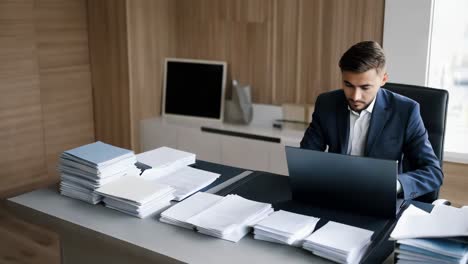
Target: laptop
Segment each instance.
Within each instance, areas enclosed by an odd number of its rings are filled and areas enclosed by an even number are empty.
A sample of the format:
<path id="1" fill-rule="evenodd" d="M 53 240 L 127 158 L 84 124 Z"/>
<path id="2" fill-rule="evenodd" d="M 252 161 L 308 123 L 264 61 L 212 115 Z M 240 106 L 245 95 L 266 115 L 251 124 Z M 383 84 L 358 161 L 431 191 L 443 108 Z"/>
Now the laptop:
<path id="1" fill-rule="evenodd" d="M 398 172 L 398 160 L 387 160 L 317 151 L 286 146 L 286 153 L 290 184 L 293 200 L 303 202 L 320 207 L 344 210 L 366 215 L 388 218 L 395 218 L 402 201 L 397 201 L 396 183 Z"/>

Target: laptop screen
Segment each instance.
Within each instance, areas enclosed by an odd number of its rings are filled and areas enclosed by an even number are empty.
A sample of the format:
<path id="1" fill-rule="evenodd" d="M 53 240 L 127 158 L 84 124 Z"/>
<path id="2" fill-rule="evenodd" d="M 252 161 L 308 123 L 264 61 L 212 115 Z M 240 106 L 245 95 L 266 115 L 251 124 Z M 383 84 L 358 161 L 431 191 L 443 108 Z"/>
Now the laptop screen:
<path id="1" fill-rule="evenodd" d="M 291 147 L 286 147 L 286 153 L 293 200 L 310 203 L 315 206 L 345 210 L 372 216 L 385 217 L 396 217 L 396 182 L 398 170 L 398 162 L 396 161 L 323 152 Z"/>

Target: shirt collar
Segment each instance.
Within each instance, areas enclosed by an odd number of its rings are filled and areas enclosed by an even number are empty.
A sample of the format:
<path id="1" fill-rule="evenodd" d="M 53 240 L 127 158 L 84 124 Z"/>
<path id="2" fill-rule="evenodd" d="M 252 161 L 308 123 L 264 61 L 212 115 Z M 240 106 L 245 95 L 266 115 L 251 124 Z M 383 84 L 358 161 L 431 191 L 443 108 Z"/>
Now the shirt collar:
<path id="1" fill-rule="evenodd" d="M 362 110 L 365 111 L 371 114 L 373 110 L 375 104 L 376 98 L 377 96 L 374 97 L 374 98 L 366 109 Z M 361 114 L 351 109 L 349 105 L 348 106 L 348 110 L 352 113 L 359 116 Z"/>

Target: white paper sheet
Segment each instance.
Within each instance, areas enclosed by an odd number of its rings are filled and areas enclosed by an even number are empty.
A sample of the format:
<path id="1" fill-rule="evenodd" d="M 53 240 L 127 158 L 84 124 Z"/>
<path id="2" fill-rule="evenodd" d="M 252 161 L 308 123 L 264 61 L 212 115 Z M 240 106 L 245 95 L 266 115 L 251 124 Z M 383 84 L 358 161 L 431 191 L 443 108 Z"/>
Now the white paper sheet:
<path id="1" fill-rule="evenodd" d="M 171 186 L 163 185 L 134 176 L 125 176 L 112 182 L 105 185 L 96 190 L 96 194 L 97 193 L 104 196 L 118 198 L 123 200 L 127 200 L 141 205 L 170 193 L 175 191 Z"/>
<path id="2" fill-rule="evenodd" d="M 186 223 L 189 218 L 199 213 L 208 208 L 219 201 L 224 197 L 213 194 L 199 192 L 181 202 L 174 205 L 170 208 L 163 212 L 160 217 L 166 220 L 176 221 Z"/>
<path id="3" fill-rule="evenodd" d="M 136 155 L 137 161 L 138 161 L 152 167 L 154 169 L 162 169 L 166 167 L 170 167 L 176 164 L 180 167 L 186 166 L 195 163 L 196 156 L 195 154 L 179 150 L 167 147 L 161 147 L 156 149 L 144 152 Z"/>
<path id="4" fill-rule="evenodd" d="M 207 186 L 216 180 L 220 175 L 220 174 L 210 172 L 186 166 L 171 173 L 157 178 L 154 181 L 158 183 L 167 185 L 172 187 L 176 190 L 175 194 L 175 200 L 180 201 L 184 199 L 194 193 Z M 147 173 L 146 171 L 141 175 L 146 178 Z"/>
<path id="5" fill-rule="evenodd" d="M 341 263 L 357 263 L 363 255 L 368 246 L 371 242 L 371 237 L 374 231 L 371 231 L 356 227 L 330 221 L 304 240 L 304 248 L 311 251 L 315 254 Z"/>
<path id="6" fill-rule="evenodd" d="M 249 220 L 254 219 L 258 214 L 266 209 L 271 208 L 271 205 L 248 200 L 236 195 L 228 195 L 219 202 L 200 213 L 190 218 L 187 222 L 200 227 L 229 232 L 229 229 L 239 224 L 248 224 Z"/>
<path id="7" fill-rule="evenodd" d="M 272 242 L 279 242 L 291 245 L 292 244 L 296 244 L 311 234 L 320 218 L 302 215 L 281 210 L 276 212 L 275 212 L 254 226 L 255 239 L 266 240 Z"/>
<path id="8" fill-rule="evenodd" d="M 433 211 L 430 213 L 423 213 L 415 214 L 415 207 L 411 205 L 402 215 L 391 235 L 391 238 L 398 240 L 410 238 L 427 238 L 464 236 L 468 236 L 468 214 L 465 210 L 443 205 L 434 207 Z"/>

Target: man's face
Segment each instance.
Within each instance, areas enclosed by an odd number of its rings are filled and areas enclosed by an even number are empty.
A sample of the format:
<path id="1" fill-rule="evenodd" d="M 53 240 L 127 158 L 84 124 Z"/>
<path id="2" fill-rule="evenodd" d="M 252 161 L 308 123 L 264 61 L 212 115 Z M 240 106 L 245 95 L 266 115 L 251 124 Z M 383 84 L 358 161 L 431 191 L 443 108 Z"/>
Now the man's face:
<path id="1" fill-rule="evenodd" d="M 359 112 L 367 108 L 372 101 L 375 97 L 380 87 L 386 83 L 388 79 L 387 73 L 383 69 L 378 74 L 375 68 L 362 73 L 358 73 L 347 71 L 342 72 L 343 88 L 346 98 L 351 109 L 355 111 Z"/>

